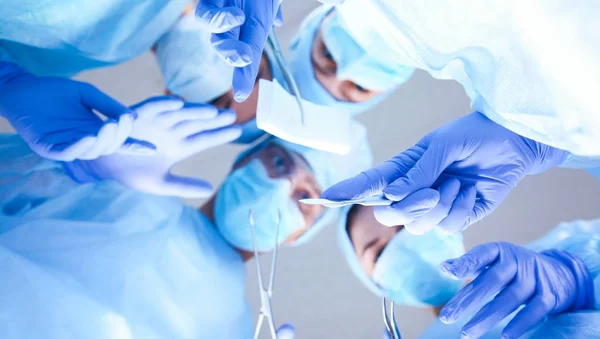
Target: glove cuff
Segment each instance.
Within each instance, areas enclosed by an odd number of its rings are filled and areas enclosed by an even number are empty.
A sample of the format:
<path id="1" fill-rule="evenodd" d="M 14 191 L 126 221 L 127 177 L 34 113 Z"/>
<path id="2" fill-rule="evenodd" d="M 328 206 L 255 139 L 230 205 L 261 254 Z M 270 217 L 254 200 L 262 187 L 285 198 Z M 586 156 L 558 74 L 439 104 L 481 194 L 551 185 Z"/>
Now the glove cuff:
<path id="1" fill-rule="evenodd" d="M 549 256 L 559 261 L 569 268 L 569 271 L 572 273 L 576 283 L 577 289 L 577 295 L 572 305 L 564 311 L 566 312 L 571 312 L 579 310 L 592 309 L 594 306 L 594 285 L 592 277 L 587 267 L 581 259 L 576 256 L 564 251 L 556 250 L 547 250 L 540 253 Z"/>
<path id="2" fill-rule="evenodd" d="M 94 171 L 89 168 L 86 161 L 76 160 L 71 162 L 62 162 L 65 172 L 70 178 L 76 182 L 83 184 L 86 183 L 99 181 L 101 178 L 97 177 Z"/>

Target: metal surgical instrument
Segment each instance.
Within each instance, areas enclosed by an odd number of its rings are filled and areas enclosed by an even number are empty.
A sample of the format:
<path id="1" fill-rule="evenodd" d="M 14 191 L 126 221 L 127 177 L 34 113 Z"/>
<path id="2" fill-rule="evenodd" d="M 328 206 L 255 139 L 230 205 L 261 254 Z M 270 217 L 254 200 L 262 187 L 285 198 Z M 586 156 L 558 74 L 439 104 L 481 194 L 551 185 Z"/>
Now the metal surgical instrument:
<path id="1" fill-rule="evenodd" d="M 282 72 L 284 78 L 291 92 L 295 97 L 298 104 L 301 115 L 301 121 L 304 126 L 304 110 L 298 88 L 294 79 L 284 59 L 280 43 L 277 34 L 273 28 L 269 33 L 267 41 L 273 52 L 277 63 Z"/>
<path id="2" fill-rule="evenodd" d="M 263 321 L 266 319 L 269 325 L 272 339 L 276 339 L 277 337 L 271 303 L 272 291 L 274 283 L 278 244 L 279 230 L 281 219 L 281 212 L 279 209 L 276 222 L 276 235 L 274 241 L 274 249 L 272 255 L 271 271 L 268 286 L 265 288 L 262 277 L 262 273 L 258 250 L 257 251 L 254 218 L 251 209 L 249 212 L 249 221 L 251 229 L 255 259 L 257 271 L 260 297 L 261 302 L 260 311 L 254 335 L 254 339 L 257 339 L 261 330 Z"/>
<path id="3" fill-rule="evenodd" d="M 390 314 L 388 314 L 387 309 L 387 301 L 384 296 L 382 299 L 382 309 L 384 321 L 388 334 L 391 339 L 401 339 L 400 331 L 399 331 L 394 314 L 394 304 L 393 300 L 390 304 Z"/>

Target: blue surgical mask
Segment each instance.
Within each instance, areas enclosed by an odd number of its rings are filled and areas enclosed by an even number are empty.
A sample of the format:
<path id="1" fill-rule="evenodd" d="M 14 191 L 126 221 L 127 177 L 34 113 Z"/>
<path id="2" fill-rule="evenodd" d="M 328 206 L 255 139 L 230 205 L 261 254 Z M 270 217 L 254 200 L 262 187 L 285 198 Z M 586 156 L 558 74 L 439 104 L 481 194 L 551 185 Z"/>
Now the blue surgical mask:
<path id="1" fill-rule="evenodd" d="M 355 103 L 347 101 L 340 101 L 331 95 L 328 90 L 323 87 L 316 78 L 312 62 L 312 48 L 315 37 L 320 26 L 324 19 L 332 8 L 328 6 L 323 6 L 314 11 L 305 21 L 291 43 L 288 58 L 290 70 L 296 82 L 302 98 L 317 104 L 334 107 L 340 110 L 354 114 L 358 114 L 368 110 L 375 106 L 386 97 L 385 93 L 365 102 Z"/>
<path id="2" fill-rule="evenodd" d="M 451 299 L 461 286 L 462 282 L 450 278 L 441 273 L 439 266 L 445 260 L 458 257 L 465 253 L 461 235 L 446 235 L 434 228 L 433 230 L 423 235 L 414 235 L 405 230 L 401 230 L 388 244 L 377 261 L 373 272 L 372 278 L 377 285 L 382 288 L 384 295 L 398 304 L 417 306 L 441 306 Z"/>
<path id="3" fill-rule="evenodd" d="M 255 226 L 257 251 L 268 251 L 274 249 L 276 237 L 276 225 L 279 209 L 281 213 L 281 218 L 277 243 L 280 244 L 294 232 L 305 226 L 305 220 L 296 203 L 291 197 L 291 183 L 286 179 L 276 179 L 270 178 L 261 161 L 253 158 L 249 163 L 235 170 L 228 176 L 217 194 L 215 205 L 215 225 L 224 238 L 233 246 L 240 249 L 250 251 L 254 249 L 249 220 L 249 211 L 252 210 Z"/>

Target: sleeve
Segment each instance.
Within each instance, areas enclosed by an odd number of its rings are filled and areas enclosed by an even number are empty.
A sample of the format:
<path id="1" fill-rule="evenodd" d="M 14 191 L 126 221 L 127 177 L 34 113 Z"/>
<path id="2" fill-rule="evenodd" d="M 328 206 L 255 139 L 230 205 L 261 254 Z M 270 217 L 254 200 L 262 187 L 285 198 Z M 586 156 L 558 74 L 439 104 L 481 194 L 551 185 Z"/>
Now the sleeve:
<path id="1" fill-rule="evenodd" d="M 65 172 L 61 163 L 43 158 L 34 153 L 24 141 L 17 134 L 0 134 L 0 218 L 9 216 L 22 215 L 44 201 L 63 194 L 78 186 Z M 4 224 L 0 220 L 0 225 Z"/>
<path id="2" fill-rule="evenodd" d="M 574 154 L 570 154 L 565 161 L 560 167 L 567 168 L 587 168 L 585 169 L 594 168 L 600 168 L 600 156 L 593 156 L 589 157 L 573 155 Z"/>
<path id="3" fill-rule="evenodd" d="M 580 258 L 584 263 L 588 269 L 592 277 L 594 284 L 595 301 L 594 304 L 595 309 L 600 310 L 600 219 L 585 221 L 579 220 L 567 223 L 562 223 L 548 233 L 540 239 L 526 246 L 526 247 L 536 251 L 540 251 L 548 249 L 555 249 L 565 251 Z"/>

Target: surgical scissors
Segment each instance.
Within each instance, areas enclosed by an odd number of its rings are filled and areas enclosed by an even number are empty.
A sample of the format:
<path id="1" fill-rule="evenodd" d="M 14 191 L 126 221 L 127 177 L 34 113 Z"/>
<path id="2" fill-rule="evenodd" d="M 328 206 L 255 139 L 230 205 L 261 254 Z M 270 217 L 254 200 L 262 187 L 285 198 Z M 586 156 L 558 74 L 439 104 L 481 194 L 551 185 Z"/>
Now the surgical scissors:
<path id="1" fill-rule="evenodd" d="M 390 304 L 390 314 L 388 314 L 387 309 L 387 301 L 384 296 L 382 299 L 382 309 L 384 320 L 385 325 L 388 333 L 391 339 L 401 339 L 401 337 L 394 314 L 394 304 L 393 300 Z"/>
<path id="2" fill-rule="evenodd" d="M 273 52 L 277 63 L 282 72 L 284 78 L 290 90 L 295 97 L 298 104 L 301 115 L 301 120 L 303 126 L 304 124 L 304 109 L 302 104 L 302 100 L 296 83 L 284 59 L 280 43 L 277 34 L 273 28 L 269 33 L 267 41 Z"/>
<path id="3" fill-rule="evenodd" d="M 271 303 L 272 291 L 274 283 L 278 244 L 279 230 L 281 219 L 281 212 L 279 209 L 278 211 L 274 244 L 274 249 L 272 255 L 271 272 L 268 287 L 265 288 L 262 277 L 262 272 L 256 241 L 254 218 L 251 209 L 249 212 L 249 221 L 251 229 L 255 259 L 257 269 L 259 288 L 260 298 L 261 302 L 260 311 L 254 335 L 254 339 L 257 339 L 261 331 L 263 320 L 267 319 L 271 333 L 272 339 L 276 339 L 277 337 Z"/>

